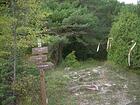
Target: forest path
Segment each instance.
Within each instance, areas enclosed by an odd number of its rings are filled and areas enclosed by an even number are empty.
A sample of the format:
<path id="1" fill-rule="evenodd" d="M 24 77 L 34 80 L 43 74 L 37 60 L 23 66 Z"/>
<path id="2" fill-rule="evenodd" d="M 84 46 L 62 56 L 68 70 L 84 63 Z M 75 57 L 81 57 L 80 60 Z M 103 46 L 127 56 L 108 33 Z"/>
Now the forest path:
<path id="1" fill-rule="evenodd" d="M 71 79 L 67 87 L 72 96 L 76 98 L 77 104 L 78 105 L 140 105 L 140 79 L 139 75 L 136 75 L 136 74 L 124 71 L 117 71 L 112 69 L 114 68 L 110 68 L 104 65 L 100 66 L 83 69 L 76 71 L 67 70 L 67 76 Z"/>

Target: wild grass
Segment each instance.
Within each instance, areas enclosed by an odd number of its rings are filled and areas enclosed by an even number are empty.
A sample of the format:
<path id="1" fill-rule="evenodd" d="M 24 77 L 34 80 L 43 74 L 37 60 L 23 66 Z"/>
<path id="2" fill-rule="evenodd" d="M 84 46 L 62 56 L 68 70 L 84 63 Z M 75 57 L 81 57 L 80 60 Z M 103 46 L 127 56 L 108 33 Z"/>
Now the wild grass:
<path id="1" fill-rule="evenodd" d="M 74 97 L 72 95 L 68 90 L 68 87 L 67 87 L 70 80 L 70 78 L 66 75 L 67 71 L 65 69 L 64 71 L 65 67 L 64 65 L 59 65 L 56 69 L 52 70 L 46 72 L 46 80 L 47 94 L 49 105 L 77 105 L 77 99 Z M 69 69 L 72 70 L 78 70 L 86 68 L 93 67 L 98 65 L 102 65 L 104 63 L 102 62 L 93 60 L 89 60 L 85 62 L 80 62 L 80 66 L 75 68 Z"/>
<path id="2" fill-rule="evenodd" d="M 140 69 L 134 69 L 130 67 L 126 67 L 122 66 L 119 65 L 114 63 L 115 62 L 107 61 L 103 64 L 111 70 L 115 70 L 117 72 L 123 72 L 123 73 L 127 72 L 134 73 L 140 75 Z"/>
<path id="3" fill-rule="evenodd" d="M 51 70 L 46 72 L 46 77 L 47 85 L 46 83 L 47 90 L 47 94 L 49 102 L 49 104 L 47 105 L 77 105 L 77 100 L 79 100 L 75 98 L 68 90 L 68 84 L 70 80 L 70 78 L 66 75 L 68 71 L 66 69 L 65 71 L 65 66 L 63 65 L 59 65 L 59 66 L 55 68 L 57 69 Z M 104 65 L 104 67 L 105 65 L 108 69 L 113 70 L 117 72 L 126 73 L 127 70 L 132 71 L 132 69 L 130 70 L 126 68 L 121 67 L 111 62 L 107 61 L 106 62 L 102 61 L 90 60 L 86 60 L 88 61 L 80 62 L 80 66 L 75 68 L 71 68 L 70 70 L 75 70 L 73 71 L 78 70 L 76 71 L 83 69 L 95 67 Z"/>
<path id="4" fill-rule="evenodd" d="M 65 75 L 64 68 L 58 67 L 60 68 L 54 69 L 56 70 L 49 71 L 46 73 L 47 89 L 47 93 L 49 105 L 77 105 L 76 103 L 76 99 L 75 99 L 72 97 L 70 92 L 68 91 L 67 87 L 68 81 L 69 83 L 69 78 Z"/>

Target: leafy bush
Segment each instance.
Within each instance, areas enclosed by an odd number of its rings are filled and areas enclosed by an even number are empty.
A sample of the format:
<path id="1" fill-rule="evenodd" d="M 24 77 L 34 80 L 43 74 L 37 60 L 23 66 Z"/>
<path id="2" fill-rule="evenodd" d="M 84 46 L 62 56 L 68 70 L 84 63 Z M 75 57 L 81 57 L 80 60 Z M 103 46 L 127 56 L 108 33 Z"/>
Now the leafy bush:
<path id="1" fill-rule="evenodd" d="M 75 51 L 72 51 L 71 53 L 66 56 L 65 61 L 65 66 L 72 67 L 79 67 L 80 65 L 79 61 L 77 60 L 75 55 Z"/>
<path id="2" fill-rule="evenodd" d="M 134 68 L 139 68 L 140 66 L 140 38 L 139 40 L 140 34 L 140 30 L 139 32 L 140 26 L 140 19 L 137 15 L 137 14 L 130 12 L 126 11 L 128 12 L 124 12 L 120 13 L 119 17 L 118 17 L 116 22 L 114 23 L 112 28 L 110 32 L 110 37 L 114 38 L 113 39 L 112 43 L 112 47 L 109 51 L 109 52 L 108 56 L 109 60 L 113 61 L 118 64 L 125 66 L 128 66 L 128 54 L 131 47 L 133 46 L 134 42 L 138 43 L 132 51 L 131 56 L 131 67 Z"/>
<path id="3" fill-rule="evenodd" d="M 16 99 L 19 105 L 28 105 L 26 104 L 31 105 L 38 105 L 39 103 L 39 95 L 38 97 L 39 93 L 39 82 L 37 78 L 35 76 L 31 75 L 27 75 L 23 76 L 20 76 L 20 78 L 18 78 L 16 82 L 12 85 L 12 89 L 13 89 L 17 96 L 17 99 Z"/>

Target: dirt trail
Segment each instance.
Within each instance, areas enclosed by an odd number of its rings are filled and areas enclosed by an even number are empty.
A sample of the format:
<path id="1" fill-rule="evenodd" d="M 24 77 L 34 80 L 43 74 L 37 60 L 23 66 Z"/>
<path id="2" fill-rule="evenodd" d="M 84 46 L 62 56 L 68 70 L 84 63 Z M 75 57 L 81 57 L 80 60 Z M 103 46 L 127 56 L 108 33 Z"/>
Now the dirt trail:
<path id="1" fill-rule="evenodd" d="M 67 76 L 72 79 L 71 80 L 67 88 L 71 93 L 77 100 L 77 105 L 140 105 L 140 78 L 138 75 L 134 74 L 131 73 L 131 74 L 124 72 L 125 73 L 120 72 L 118 73 L 113 70 L 111 70 L 105 66 L 98 66 L 93 68 L 88 68 L 76 71 L 71 71 L 67 72 Z"/>

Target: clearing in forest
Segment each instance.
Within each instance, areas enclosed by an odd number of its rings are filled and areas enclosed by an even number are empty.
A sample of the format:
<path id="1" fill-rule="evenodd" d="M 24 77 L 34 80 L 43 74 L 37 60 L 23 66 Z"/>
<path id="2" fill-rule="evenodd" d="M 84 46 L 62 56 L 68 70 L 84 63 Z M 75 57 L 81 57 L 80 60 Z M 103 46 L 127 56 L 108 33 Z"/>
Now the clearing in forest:
<path id="1" fill-rule="evenodd" d="M 55 71 L 57 72 L 55 76 L 55 80 L 56 78 L 59 82 L 57 84 L 57 81 L 53 83 L 56 83 L 57 90 L 59 90 L 59 88 L 62 88 L 58 93 L 59 99 L 56 96 L 57 99 L 55 100 L 53 96 L 53 99 L 50 99 L 50 104 L 51 103 L 56 103 L 51 101 L 55 101 L 60 104 L 63 105 L 140 105 L 140 88 L 139 90 L 140 84 L 140 79 L 139 75 L 136 74 L 131 72 L 132 73 L 125 71 L 117 70 L 111 67 L 109 67 L 105 65 L 100 65 L 102 66 L 91 67 L 83 69 L 77 70 L 72 70 L 68 68 L 66 68 L 63 70 L 64 74 L 63 73 L 58 76 L 58 71 Z M 69 82 L 64 83 L 64 79 L 62 78 L 68 78 L 69 80 Z M 64 92 L 68 92 L 69 97 L 67 97 L 67 99 L 64 99 L 64 97 L 66 98 L 66 93 Z M 63 95 L 62 96 L 64 96 L 62 99 L 61 95 L 61 91 Z M 64 84 L 64 86 L 63 88 L 60 85 L 61 85 Z M 60 102 L 60 100 L 63 100 L 63 102 Z M 49 80 L 51 86 L 51 79 L 50 81 Z M 54 91 L 55 94 L 55 90 L 51 90 Z M 53 71 L 50 72 L 56 72 L 54 71 Z M 62 84 L 61 82 L 62 80 Z"/>

